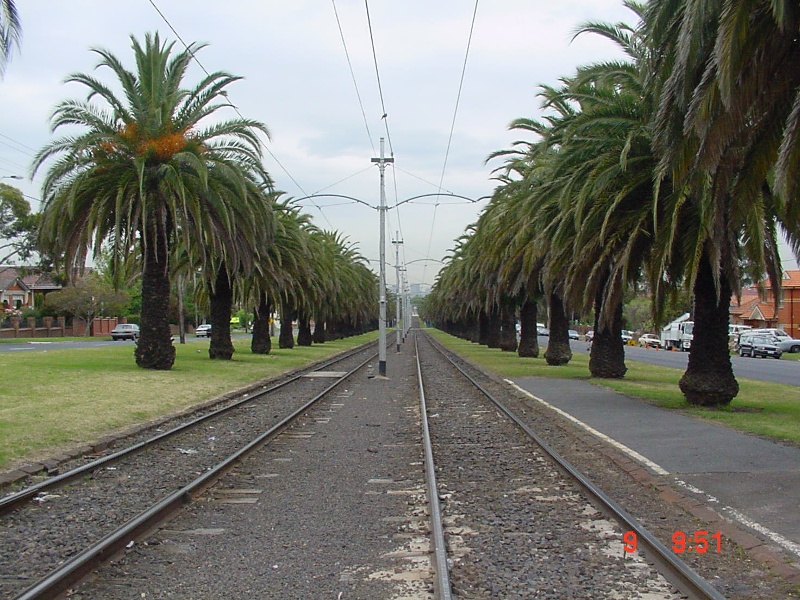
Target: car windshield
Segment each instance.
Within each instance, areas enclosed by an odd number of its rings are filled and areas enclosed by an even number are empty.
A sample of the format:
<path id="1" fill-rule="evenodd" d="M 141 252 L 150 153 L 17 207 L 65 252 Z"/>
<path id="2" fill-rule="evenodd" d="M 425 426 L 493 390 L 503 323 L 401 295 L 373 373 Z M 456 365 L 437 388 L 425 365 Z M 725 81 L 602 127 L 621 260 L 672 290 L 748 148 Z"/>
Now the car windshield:
<path id="1" fill-rule="evenodd" d="M 684 327 L 684 332 L 687 334 L 692 334 L 693 330 L 693 323 L 686 323 Z"/>

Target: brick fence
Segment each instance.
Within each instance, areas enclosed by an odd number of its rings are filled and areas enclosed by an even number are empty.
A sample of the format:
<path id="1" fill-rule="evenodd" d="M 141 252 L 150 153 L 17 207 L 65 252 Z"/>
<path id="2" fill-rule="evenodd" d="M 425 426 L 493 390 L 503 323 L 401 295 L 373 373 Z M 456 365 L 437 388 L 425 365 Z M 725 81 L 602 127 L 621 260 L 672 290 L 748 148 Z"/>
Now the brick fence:
<path id="1" fill-rule="evenodd" d="M 65 317 L 42 317 L 42 327 L 37 326 L 35 318 L 13 317 L 9 319 L 11 327 L 0 328 L 0 339 L 11 339 L 73 337 L 83 337 L 86 332 L 86 321 L 79 318 L 74 318 L 71 325 L 66 325 Z M 116 325 L 119 319 L 115 318 L 96 318 L 92 323 L 90 335 L 98 337 L 110 336 L 110 332 Z"/>

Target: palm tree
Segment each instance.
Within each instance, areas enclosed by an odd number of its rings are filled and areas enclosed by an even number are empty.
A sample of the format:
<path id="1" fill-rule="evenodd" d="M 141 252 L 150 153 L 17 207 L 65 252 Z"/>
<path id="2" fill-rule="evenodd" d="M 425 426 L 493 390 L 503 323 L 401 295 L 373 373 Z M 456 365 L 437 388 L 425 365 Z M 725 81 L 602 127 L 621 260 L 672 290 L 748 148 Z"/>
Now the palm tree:
<path id="1" fill-rule="evenodd" d="M 14 46 L 19 48 L 22 31 L 21 24 L 15 4 L 13 0 L 0 0 L 0 78 L 4 74 L 5 68 L 11 58 Z"/>
<path id="2" fill-rule="evenodd" d="M 321 267 L 315 276 L 319 289 L 319 293 L 308 299 L 312 302 L 302 307 L 306 315 L 314 315 L 315 321 L 314 342 L 320 343 L 369 330 L 377 321 L 378 289 L 377 276 L 364 264 L 365 260 L 354 245 L 338 232 L 312 230 L 315 247 Z"/>
<path id="3" fill-rule="evenodd" d="M 280 305 L 282 299 L 289 296 L 300 297 L 316 288 L 308 281 L 311 277 L 310 272 L 318 258 L 309 251 L 310 236 L 307 229 L 309 225 L 309 216 L 300 214 L 298 207 L 291 206 L 291 201 L 281 201 L 282 192 L 275 192 L 271 198 L 272 209 L 274 216 L 274 229 L 272 243 L 260 252 L 253 276 L 246 281 L 242 297 L 248 302 L 255 304 L 255 317 L 251 342 L 251 352 L 258 354 L 268 354 L 271 350 L 271 340 L 269 334 L 269 321 L 275 307 Z"/>
<path id="4" fill-rule="evenodd" d="M 561 88 L 542 88 L 546 104 L 558 110 L 559 116 L 548 133 L 551 145 L 558 148 L 549 167 L 553 176 L 549 185 L 559 195 L 564 214 L 561 223 L 564 230 L 554 235 L 557 252 L 552 253 L 550 268 L 553 273 L 563 273 L 568 282 L 567 292 L 571 302 L 585 311 L 595 310 L 595 335 L 590 358 L 590 372 L 597 377 L 622 377 L 626 371 L 621 333 L 623 296 L 626 288 L 636 283 L 644 274 L 650 255 L 655 224 L 653 194 L 654 161 L 649 130 L 650 109 L 643 82 L 642 67 L 650 51 L 643 42 L 642 5 L 626 1 L 627 6 L 641 19 L 636 28 L 623 24 L 587 23 L 577 32 L 599 34 L 613 42 L 627 54 L 628 60 L 606 62 L 579 68 L 575 76 L 565 80 Z"/>
<path id="5" fill-rule="evenodd" d="M 658 177 L 669 182 L 670 193 L 660 198 L 665 216 L 656 245 L 662 250 L 659 269 L 671 281 L 682 280 L 694 291 L 694 336 L 688 367 L 679 385 L 690 403 L 715 405 L 728 404 L 738 392 L 727 346 L 729 304 L 732 295 L 740 292 L 743 267 L 756 282 L 767 273 L 777 288 L 781 270 L 777 247 L 777 228 L 779 221 L 794 240 L 798 239 L 797 203 L 787 193 L 795 185 L 787 180 L 796 134 L 792 115 L 797 115 L 796 18 L 780 14 L 782 3 L 757 2 L 746 4 L 746 13 L 734 3 L 721 0 L 704 3 L 702 11 L 689 2 L 671 1 L 651 4 L 647 16 L 649 43 L 660 52 L 653 52 L 650 85 L 658 102 L 654 128 L 654 146 L 660 157 Z M 795 22 L 793 33 L 784 28 Z"/>
<path id="6" fill-rule="evenodd" d="M 89 89 L 88 101 L 68 100 L 58 104 L 51 118 L 53 131 L 68 125 L 80 125 L 85 132 L 56 140 L 40 151 L 34 160 L 34 173 L 50 159 L 57 159 L 48 169 L 43 186 L 44 210 L 40 239 L 42 246 L 63 252 L 63 259 L 71 266 L 82 267 L 90 248 L 98 255 L 105 240 L 111 241 L 113 267 L 122 262 L 129 247 L 136 247 L 143 260 L 141 334 L 135 354 L 139 367 L 169 370 L 175 360 L 168 320 L 170 251 L 177 242 L 189 247 L 204 242 L 221 229 L 233 231 L 232 203 L 245 202 L 253 184 L 267 185 L 269 179 L 261 164 L 259 133 L 267 134 L 264 124 L 241 118 L 204 124 L 221 108 L 228 106 L 224 89 L 239 78 L 223 72 L 210 73 L 193 88 L 182 88 L 182 81 L 193 56 L 204 46 L 192 44 L 185 50 L 173 54 L 173 43 L 162 42 L 158 34 L 147 34 L 143 45 L 131 37 L 137 71 L 130 71 L 110 52 L 100 49 L 92 50 L 101 57 L 98 67 L 110 68 L 122 89 L 122 97 L 92 75 L 74 74 L 67 79 Z M 92 104 L 94 97 L 105 101 L 105 105 Z"/>
<path id="7" fill-rule="evenodd" d="M 273 224 L 272 201 L 269 187 L 259 187 L 253 183 L 244 197 L 237 202 L 233 198 L 223 204 L 228 207 L 232 217 L 225 227 L 218 227 L 204 243 L 196 245 L 193 251 L 195 265 L 205 265 L 209 295 L 210 313 L 212 326 L 209 347 L 209 358 L 214 359 L 230 360 L 234 352 L 230 331 L 230 321 L 236 294 L 239 289 L 236 282 L 252 277 L 256 271 L 263 255 L 268 252 L 273 240 Z M 219 190 L 218 195 L 226 190 Z"/>

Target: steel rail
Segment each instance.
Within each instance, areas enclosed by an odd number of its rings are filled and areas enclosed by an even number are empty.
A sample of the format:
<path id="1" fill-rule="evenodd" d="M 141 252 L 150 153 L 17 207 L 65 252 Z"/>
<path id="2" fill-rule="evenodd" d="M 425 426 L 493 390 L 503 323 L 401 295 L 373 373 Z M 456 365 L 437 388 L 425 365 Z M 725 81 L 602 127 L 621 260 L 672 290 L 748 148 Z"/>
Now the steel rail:
<path id="1" fill-rule="evenodd" d="M 724 596 L 662 543 L 633 517 L 580 472 L 540 437 L 451 358 L 439 342 L 424 334 L 432 346 L 439 352 L 494 404 L 532 439 L 554 461 L 557 466 L 575 480 L 581 488 L 606 514 L 610 514 L 623 528 L 635 532 L 637 536 L 637 543 L 643 550 L 647 558 L 653 562 L 660 573 L 690 599 L 697 600 L 725 600 Z"/>
<path id="2" fill-rule="evenodd" d="M 441 506 L 439 500 L 432 446 L 428 421 L 423 379 L 417 344 L 417 337 L 415 333 L 415 351 L 419 390 L 426 477 L 433 546 L 435 561 L 434 597 L 438 600 L 452 600 L 452 595 L 442 519 Z"/>
<path id="3" fill-rule="evenodd" d="M 346 359 L 364 350 L 366 346 L 361 346 L 311 366 L 280 382 L 256 392 L 245 395 L 240 399 L 228 405 L 186 422 L 169 430 L 81 466 L 31 486 L 0 499 L 0 517 L 32 499 L 41 492 L 57 488 L 82 477 L 87 473 L 112 464 L 143 450 L 157 443 L 186 431 L 206 421 L 223 415 L 246 404 L 257 400 L 298 380 L 308 373 L 319 370 Z M 378 342 L 368 342 L 367 346 Z"/>
<path id="4" fill-rule="evenodd" d="M 313 405 L 341 384 L 350 376 L 376 357 L 375 353 L 311 399 L 302 406 L 221 462 L 184 487 L 168 496 L 127 522 L 115 531 L 109 534 L 81 553 L 72 558 L 22 592 L 13 600 L 51 600 L 55 599 L 79 582 L 97 567 L 154 529 L 184 505 L 190 502 L 194 496 L 211 486 L 214 482 L 225 474 L 234 464 L 278 435 Z"/>

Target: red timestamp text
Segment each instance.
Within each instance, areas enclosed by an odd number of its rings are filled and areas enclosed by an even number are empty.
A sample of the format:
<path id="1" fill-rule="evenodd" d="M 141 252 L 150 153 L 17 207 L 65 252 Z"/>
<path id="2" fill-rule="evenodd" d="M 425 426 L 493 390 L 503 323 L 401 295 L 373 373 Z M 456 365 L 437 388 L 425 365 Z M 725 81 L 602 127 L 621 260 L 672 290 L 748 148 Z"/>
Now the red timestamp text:
<path id="1" fill-rule="evenodd" d="M 713 532 L 706 530 L 697 530 L 693 532 L 678 531 L 673 532 L 671 537 L 673 553 L 680 554 L 686 552 L 693 552 L 700 554 L 711 552 L 722 553 L 722 535 L 720 531 Z M 636 552 L 638 539 L 635 531 L 626 531 L 623 535 L 623 548 L 625 553 L 631 553 Z"/>

